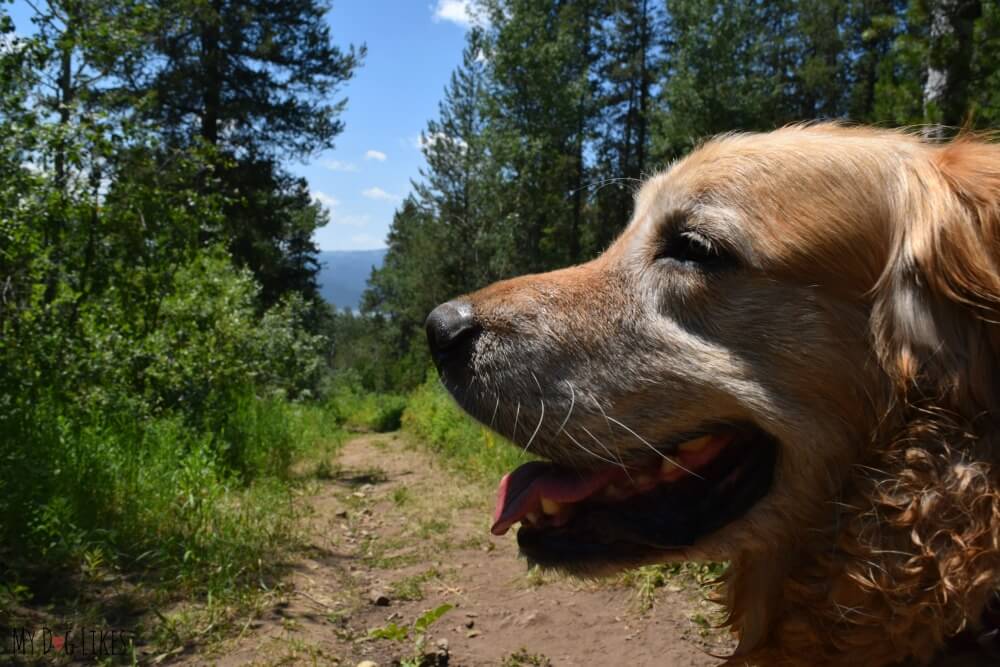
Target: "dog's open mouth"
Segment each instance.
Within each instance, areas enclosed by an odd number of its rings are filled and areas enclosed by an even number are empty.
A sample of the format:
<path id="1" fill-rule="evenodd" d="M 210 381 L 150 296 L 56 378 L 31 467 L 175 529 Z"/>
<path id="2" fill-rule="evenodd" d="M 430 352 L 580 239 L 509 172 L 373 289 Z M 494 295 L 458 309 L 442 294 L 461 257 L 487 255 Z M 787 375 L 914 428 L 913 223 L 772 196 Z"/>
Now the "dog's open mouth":
<path id="1" fill-rule="evenodd" d="M 504 477 L 499 488 L 492 533 L 503 536 L 514 523 L 522 522 L 517 539 L 522 552 L 532 561 L 541 565 L 573 569 L 595 565 L 639 562 L 653 554 L 691 546 L 699 539 L 738 519 L 767 494 L 771 486 L 778 451 L 774 438 L 754 426 L 729 426 L 656 449 L 659 456 L 642 461 L 584 471 L 554 463 L 537 461 L 526 463 Z"/>

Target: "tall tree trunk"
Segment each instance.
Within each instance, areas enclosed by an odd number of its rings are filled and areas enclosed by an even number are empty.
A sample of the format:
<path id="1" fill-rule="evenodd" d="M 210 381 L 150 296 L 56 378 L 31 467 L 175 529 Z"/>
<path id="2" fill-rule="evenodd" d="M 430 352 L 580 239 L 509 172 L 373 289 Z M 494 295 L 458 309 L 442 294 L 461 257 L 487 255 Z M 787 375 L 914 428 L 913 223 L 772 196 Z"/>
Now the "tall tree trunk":
<path id="1" fill-rule="evenodd" d="M 56 98 L 57 112 L 61 134 L 55 143 L 54 164 L 54 182 L 59 193 L 65 196 L 69 178 L 67 159 L 67 135 L 72 120 L 70 106 L 74 100 L 74 94 L 72 70 L 74 45 L 75 39 L 69 24 L 69 20 L 65 20 L 67 27 L 62 37 L 64 42 L 60 49 L 59 69 Z M 49 218 L 44 237 L 45 244 L 53 249 L 52 266 L 47 275 L 44 297 L 46 303 L 51 303 L 56 298 L 59 279 L 58 265 L 62 258 L 66 221 L 61 215 L 55 214 Z"/>
<path id="2" fill-rule="evenodd" d="M 967 110 L 968 88 L 973 46 L 974 21 L 982 15 L 982 0 L 929 0 L 930 28 L 928 51 L 927 72 L 923 101 L 925 121 L 950 126 L 961 126 Z M 941 135 L 941 129 L 930 130 L 930 134 Z"/>
<path id="3" fill-rule="evenodd" d="M 60 130 L 66 131 L 70 123 L 70 107 L 74 98 L 72 70 L 72 49 L 73 37 L 68 31 L 65 37 L 67 44 L 61 48 L 58 87 L 58 113 Z M 66 140 L 60 137 L 54 158 L 55 179 L 57 187 L 60 191 L 64 191 L 67 184 L 68 176 L 66 162 Z"/>
<path id="4" fill-rule="evenodd" d="M 633 177 L 640 178 L 645 168 L 648 119 L 648 105 L 652 81 L 649 73 L 648 60 L 651 34 L 649 16 L 648 0 L 642 0 L 640 23 L 640 37 L 639 108 L 637 126 L 636 151 L 636 173 Z"/>
<path id="5" fill-rule="evenodd" d="M 221 71 L 220 34 L 221 9 L 219 0 L 212 3 L 212 14 L 202 18 L 201 35 L 202 92 L 203 104 L 201 123 L 201 137 L 213 146 L 218 144 L 218 131 L 221 100 L 222 75 Z"/>
<path id="6" fill-rule="evenodd" d="M 573 206 L 568 248 L 570 263 L 579 263 L 581 246 L 580 239 L 583 226 L 584 180 L 585 176 L 585 161 L 584 152 L 586 136 L 587 106 L 587 91 L 589 84 L 591 56 L 590 23 L 592 19 L 589 6 L 583 13 L 583 32 L 580 56 L 582 67 L 581 72 L 582 86 L 577 111 L 577 118 L 574 173 Z"/>

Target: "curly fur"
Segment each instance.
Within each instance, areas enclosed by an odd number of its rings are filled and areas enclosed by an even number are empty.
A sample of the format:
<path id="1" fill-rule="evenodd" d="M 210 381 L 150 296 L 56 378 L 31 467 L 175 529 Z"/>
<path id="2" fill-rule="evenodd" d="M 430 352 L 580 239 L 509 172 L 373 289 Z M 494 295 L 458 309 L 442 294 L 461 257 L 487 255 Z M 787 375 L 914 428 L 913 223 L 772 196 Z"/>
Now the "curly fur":
<path id="1" fill-rule="evenodd" d="M 796 559 L 781 583 L 780 606 L 763 642 L 736 652 L 731 664 L 792 665 L 884 665 L 909 660 L 921 665 L 946 659 L 948 640 L 964 632 L 978 632 L 985 607 L 1000 586 L 1000 396 L 1000 273 L 1000 148 L 969 136 L 945 146 L 924 145 L 931 158 L 913 178 L 920 186 L 904 192 L 892 256 L 875 288 L 871 322 L 873 346 L 891 387 L 888 407 L 867 454 L 844 487 L 838 519 Z M 756 576 L 736 563 L 730 577 L 730 620 L 737 632 L 755 610 L 754 601 L 740 598 L 741 579 Z"/>

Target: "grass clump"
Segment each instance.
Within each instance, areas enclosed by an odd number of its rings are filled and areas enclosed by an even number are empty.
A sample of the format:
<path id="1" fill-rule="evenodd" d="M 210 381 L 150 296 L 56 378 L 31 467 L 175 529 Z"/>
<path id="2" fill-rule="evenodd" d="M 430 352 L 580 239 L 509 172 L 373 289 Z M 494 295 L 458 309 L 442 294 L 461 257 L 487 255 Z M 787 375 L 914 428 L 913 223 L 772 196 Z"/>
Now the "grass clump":
<path id="1" fill-rule="evenodd" d="M 205 433 L 192 428 L 178 415 L 137 421 L 125 418 L 103 419 L 82 425 L 57 419 L 35 434 L 33 460 L 47 463 L 28 472 L 29 460 L 17 460 L 0 476 L 0 484 L 7 490 L 4 534 L 18 537 L 19 552 L 6 554 L 12 570 L 4 574 L 22 579 L 30 589 L 31 578 L 55 571 L 70 574 L 87 568 L 88 554 L 102 553 L 114 567 L 155 573 L 155 578 L 170 585 L 217 592 L 260 578 L 260 569 L 280 555 L 290 540 L 294 517 L 287 475 L 289 463 L 304 444 L 302 429 L 308 419 L 283 401 L 246 399 L 234 408 L 233 419 L 226 433 Z"/>
<path id="2" fill-rule="evenodd" d="M 501 667 L 551 667 L 552 663 L 551 660 L 542 654 L 535 654 L 529 653 L 527 649 L 521 647 L 521 649 L 505 657 L 501 663 Z"/>
<path id="3" fill-rule="evenodd" d="M 407 403 L 405 396 L 394 394 L 384 394 L 367 391 L 362 386 L 355 373 L 345 370 L 333 381 L 327 402 L 327 409 L 342 426 L 349 429 L 383 432 L 398 430 L 401 425 L 401 418 Z"/>
<path id="4" fill-rule="evenodd" d="M 646 612 L 654 606 L 659 589 L 674 584 L 677 590 L 684 586 L 693 585 L 699 587 L 715 585 L 725 571 L 727 564 L 718 562 L 682 562 L 676 563 L 649 565 L 629 570 L 622 574 L 620 580 L 622 584 L 635 590 L 637 602 L 641 611 Z"/>
<path id="5" fill-rule="evenodd" d="M 406 577 L 394 583 L 390 588 L 390 593 L 393 599 L 408 601 L 413 601 L 422 600 L 424 596 L 423 587 L 426 583 L 434 579 L 440 578 L 441 574 L 435 567 L 423 572 L 412 576 Z"/>

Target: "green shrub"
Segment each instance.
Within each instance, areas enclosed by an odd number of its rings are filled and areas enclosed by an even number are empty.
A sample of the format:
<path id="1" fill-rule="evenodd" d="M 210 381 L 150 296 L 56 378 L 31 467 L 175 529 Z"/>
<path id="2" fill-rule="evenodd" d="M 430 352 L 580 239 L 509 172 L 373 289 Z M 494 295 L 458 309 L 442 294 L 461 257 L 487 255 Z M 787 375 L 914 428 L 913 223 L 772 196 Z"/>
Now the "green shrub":
<path id="1" fill-rule="evenodd" d="M 359 378 L 355 372 L 349 370 L 338 373 L 328 391 L 327 406 L 331 414 L 335 415 L 339 423 L 348 428 L 385 432 L 400 429 L 403 412 L 407 404 L 406 397 L 395 394 L 380 394 L 367 391 L 363 388 Z"/>
<path id="2" fill-rule="evenodd" d="M 17 552 L 7 554 L 13 568 L 30 578 L 32 572 L 75 567 L 88 552 L 99 549 L 120 566 L 153 570 L 163 579 L 196 586 L 225 587 L 235 585 L 278 557 L 290 537 L 292 509 L 290 487 L 282 482 L 293 454 L 306 435 L 302 417 L 286 403 L 247 396 L 236 403 L 227 432 L 199 433 L 178 416 L 136 420 L 125 414 L 96 416 L 70 415 L 58 405 L 40 405 L 39 414 L 61 413 L 48 428 L 25 429 L 17 436 L 34 447 L 29 456 L 21 447 L 9 452 L 10 467 L 0 467 L 0 530 L 6 545 L 17 544 Z"/>
<path id="3" fill-rule="evenodd" d="M 403 428 L 414 433 L 435 451 L 460 468 L 490 482 L 494 482 L 509 471 L 531 458 L 520 449 L 481 425 L 461 410 L 439 382 L 436 374 L 432 370 L 428 375 L 426 381 L 411 394 L 402 418 Z"/>
<path id="4" fill-rule="evenodd" d="M 305 397 L 316 391 L 322 340 L 305 332 L 302 300 L 290 299 L 261 314 L 257 310 L 257 287 L 248 272 L 234 269 L 225 252 L 210 248 L 178 267 L 164 283 L 156 303 L 137 305 L 116 286 L 74 304 L 75 311 L 63 311 L 64 303 L 26 305 L 17 319 L 0 322 L 6 335 L 0 342 L 0 533 L 0 578 L 16 582 L 76 569 L 90 554 L 101 553 L 113 566 L 145 570 L 164 581 L 212 590 L 254 581 L 253 573 L 279 557 L 292 529 L 291 491 L 286 481 L 291 463 L 308 444 L 336 438 L 337 422 L 315 407 L 290 403 L 286 397 Z"/>

